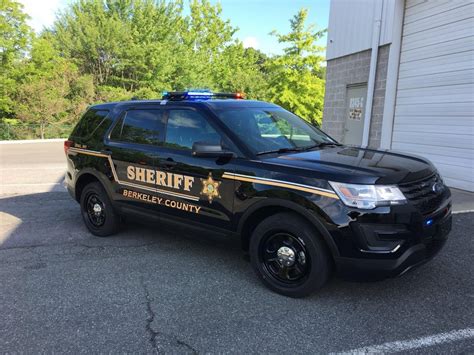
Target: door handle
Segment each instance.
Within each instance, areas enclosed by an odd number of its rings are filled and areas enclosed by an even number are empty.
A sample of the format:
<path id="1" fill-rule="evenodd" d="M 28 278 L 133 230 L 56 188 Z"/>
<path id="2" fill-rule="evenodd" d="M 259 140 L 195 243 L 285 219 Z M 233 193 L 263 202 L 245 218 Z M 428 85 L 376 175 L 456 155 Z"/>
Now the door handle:
<path id="1" fill-rule="evenodd" d="M 171 158 L 170 157 L 168 158 L 161 163 L 160 165 L 165 167 L 167 168 L 171 168 L 178 164 L 178 163 Z"/>

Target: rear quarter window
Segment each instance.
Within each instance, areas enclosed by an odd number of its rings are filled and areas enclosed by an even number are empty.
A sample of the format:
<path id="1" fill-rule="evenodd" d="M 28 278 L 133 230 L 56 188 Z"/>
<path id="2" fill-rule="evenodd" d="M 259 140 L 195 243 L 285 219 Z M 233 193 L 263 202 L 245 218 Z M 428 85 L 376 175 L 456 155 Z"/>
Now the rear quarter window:
<path id="1" fill-rule="evenodd" d="M 108 117 L 109 111 L 107 110 L 103 110 L 89 109 L 83 116 L 72 132 L 71 136 L 77 138 L 88 139 L 93 136 L 103 136 L 110 125 L 111 121 Z"/>
<path id="2" fill-rule="evenodd" d="M 120 121 L 117 122 L 110 135 L 111 140 L 138 144 L 155 145 L 159 145 L 163 142 L 165 122 L 163 111 L 154 109 L 132 109 L 127 111 Z"/>

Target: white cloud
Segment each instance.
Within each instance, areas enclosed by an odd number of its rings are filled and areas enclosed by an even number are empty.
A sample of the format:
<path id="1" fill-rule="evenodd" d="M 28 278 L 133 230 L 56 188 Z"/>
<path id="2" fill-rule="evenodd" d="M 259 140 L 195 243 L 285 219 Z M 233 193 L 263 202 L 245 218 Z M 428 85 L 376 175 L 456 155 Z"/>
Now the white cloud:
<path id="1" fill-rule="evenodd" d="M 259 43 L 256 37 L 250 36 L 247 37 L 243 39 L 243 44 L 244 48 L 250 48 L 258 49 L 259 45 Z"/>
<path id="2" fill-rule="evenodd" d="M 56 12 L 60 9 L 63 4 L 62 0 L 19 0 L 19 2 L 23 4 L 24 10 L 30 17 L 29 24 L 36 32 L 40 32 L 44 27 L 50 27 L 54 23 Z"/>

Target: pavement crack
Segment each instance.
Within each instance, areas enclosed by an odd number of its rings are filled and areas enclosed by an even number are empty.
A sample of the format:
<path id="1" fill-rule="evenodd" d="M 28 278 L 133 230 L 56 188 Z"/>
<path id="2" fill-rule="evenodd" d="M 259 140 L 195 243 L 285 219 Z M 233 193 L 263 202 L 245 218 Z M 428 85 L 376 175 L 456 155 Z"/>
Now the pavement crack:
<path id="1" fill-rule="evenodd" d="M 181 340 L 176 340 L 177 344 L 178 344 L 183 347 L 187 348 L 192 354 L 198 354 L 198 351 L 192 347 L 192 346 Z"/>
<path id="2" fill-rule="evenodd" d="M 145 297 L 145 303 L 148 316 L 146 320 L 146 331 L 149 337 L 149 341 L 154 351 L 158 353 L 162 353 L 169 352 L 173 353 L 177 351 L 194 354 L 198 354 L 198 351 L 189 344 L 173 335 L 167 334 L 153 329 L 152 325 L 156 318 L 156 315 L 152 307 L 153 298 L 151 296 L 143 277 L 140 277 L 140 281 Z M 169 346 L 169 350 L 165 348 Z"/>
<path id="3" fill-rule="evenodd" d="M 151 306 L 152 299 L 151 298 L 148 289 L 144 280 L 142 276 L 140 279 L 143 290 L 144 291 L 146 308 L 147 310 L 148 316 L 146 320 L 146 330 L 149 335 L 149 341 L 153 349 L 154 350 L 158 352 L 157 336 L 160 334 L 154 330 L 153 331 L 152 324 L 155 318 L 155 314 Z"/>

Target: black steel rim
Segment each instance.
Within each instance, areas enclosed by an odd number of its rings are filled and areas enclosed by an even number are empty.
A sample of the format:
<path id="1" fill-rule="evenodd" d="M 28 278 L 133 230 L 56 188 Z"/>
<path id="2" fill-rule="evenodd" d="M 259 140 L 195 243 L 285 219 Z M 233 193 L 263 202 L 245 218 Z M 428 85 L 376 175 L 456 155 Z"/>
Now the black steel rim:
<path id="1" fill-rule="evenodd" d="M 91 193 L 87 196 L 86 203 L 86 210 L 88 218 L 91 223 L 94 227 L 100 227 L 104 225 L 106 216 L 105 211 L 105 207 L 99 196 L 95 193 Z M 100 207 L 100 212 L 95 209 L 96 205 Z"/>
<path id="2" fill-rule="evenodd" d="M 294 286 L 303 282 L 309 274 L 311 260 L 304 243 L 301 239 L 285 232 L 279 232 L 266 237 L 261 245 L 260 256 L 263 267 L 267 274 L 277 281 L 285 283 Z M 283 247 L 287 247 L 293 251 L 295 258 L 294 263 L 290 266 L 284 265 L 278 258 L 278 250 Z"/>

